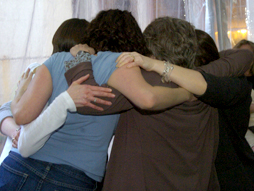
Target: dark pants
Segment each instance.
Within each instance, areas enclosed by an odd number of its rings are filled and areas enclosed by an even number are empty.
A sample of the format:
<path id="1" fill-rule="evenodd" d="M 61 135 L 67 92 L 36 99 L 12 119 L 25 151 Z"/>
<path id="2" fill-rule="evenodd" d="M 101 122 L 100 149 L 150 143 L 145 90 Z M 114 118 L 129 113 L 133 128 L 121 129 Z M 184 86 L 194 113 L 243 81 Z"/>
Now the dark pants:
<path id="1" fill-rule="evenodd" d="M 96 181 L 90 178 L 83 172 L 67 165 L 59 165 L 32 159 L 30 158 L 24 158 L 20 155 L 14 152 L 10 152 L 9 156 L 4 160 L 0 168 L 0 190 L 3 191 L 24 190 L 49 191 L 53 190 L 64 191 L 80 190 L 85 191 L 91 191 L 96 190 L 97 185 Z"/>

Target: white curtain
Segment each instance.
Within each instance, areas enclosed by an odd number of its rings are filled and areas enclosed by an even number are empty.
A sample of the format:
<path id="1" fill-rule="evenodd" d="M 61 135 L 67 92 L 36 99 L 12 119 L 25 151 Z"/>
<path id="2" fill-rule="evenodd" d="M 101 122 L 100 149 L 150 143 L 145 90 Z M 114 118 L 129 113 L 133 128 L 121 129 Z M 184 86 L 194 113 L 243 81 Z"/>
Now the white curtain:
<path id="1" fill-rule="evenodd" d="M 254 10 L 253 12 L 254 8 L 254 1 L 252 0 L 246 0 L 246 20 L 247 30 L 249 31 L 248 34 L 248 38 L 249 40 L 254 42 Z"/>
<path id="2" fill-rule="evenodd" d="M 91 21 L 100 10 L 109 9 L 116 9 L 127 10 L 131 12 L 137 20 L 143 31 L 149 23 L 157 17 L 168 16 L 185 19 L 193 24 L 196 28 L 204 30 L 210 34 L 216 41 L 218 46 L 221 50 L 231 47 L 232 41 L 230 34 L 228 38 L 228 31 L 232 30 L 232 23 L 237 17 L 232 10 L 238 9 L 239 4 L 243 5 L 246 18 L 245 28 L 249 29 L 248 38 L 254 40 L 253 34 L 254 26 L 252 19 L 253 17 L 254 4 L 253 0 L 222 0 L 21 0 L 0 0 L 0 60 L 0 105 L 12 99 L 16 86 L 21 74 L 30 63 L 37 62 L 42 63 L 52 54 L 52 46 L 51 42 L 54 33 L 60 24 L 65 20 L 71 18 L 84 18 Z M 0 135 L 0 154 L 1 152 L 1 140 L 3 143 L 3 136 Z"/>

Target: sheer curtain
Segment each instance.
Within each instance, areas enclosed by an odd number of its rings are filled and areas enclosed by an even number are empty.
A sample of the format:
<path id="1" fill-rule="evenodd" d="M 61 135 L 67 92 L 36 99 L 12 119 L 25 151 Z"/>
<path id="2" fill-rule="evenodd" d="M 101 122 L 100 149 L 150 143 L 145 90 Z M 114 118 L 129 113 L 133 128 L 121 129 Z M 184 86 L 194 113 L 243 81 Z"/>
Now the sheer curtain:
<path id="1" fill-rule="evenodd" d="M 52 46 L 51 42 L 54 33 L 60 24 L 65 20 L 71 18 L 84 18 L 91 21 L 100 10 L 115 9 L 127 10 L 131 12 L 137 20 L 143 31 L 149 23 L 157 17 L 168 16 L 184 19 L 192 23 L 196 28 L 204 30 L 210 34 L 215 39 L 220 50 L 230 48 L 235 41 L 230 31 L 236 30 L 235 22 L 242 23 L 241 28 L 248 30 L 247 38 L 254 41 L 253 36 L 254 25 L 252 20 L 254 4 L 253 0 L 227 0 L 223 1 L 217 0 L 126 0 L 47 0 L 40 1 L 36 0 L 0 0 L 0 25 L 2 26 L 0 32 L 0 87 L 0 105 L 12 99 L 20 76 L 28 65 L 34 62 L 42 63 L 52 54 Z M 1 148 L 4 145 L 5 137 L 0 135 L 0 154 Z"/>

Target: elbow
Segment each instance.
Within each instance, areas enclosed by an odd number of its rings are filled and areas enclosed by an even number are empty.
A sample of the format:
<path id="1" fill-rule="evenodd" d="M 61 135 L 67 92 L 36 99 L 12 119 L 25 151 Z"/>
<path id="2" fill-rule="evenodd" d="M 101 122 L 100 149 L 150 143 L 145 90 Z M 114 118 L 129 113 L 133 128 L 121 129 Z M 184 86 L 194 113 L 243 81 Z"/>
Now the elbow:
<path id="1" fill-rule="evenodd" d="M 19 125 L 24 125 L 25 124 L 24 117 L 23 117 L 21 112 L 13 112 L 13 119 L 14 119 L 16 124 Z"/>
<path id="2" fill-rule="evenodd" d="M 29 123 L 33 120 L 34 120 L 34 113 L 32 114 L 28 114 L 30 113 L 26 112 L 26 110 L 12 110 L 13 118 L 14 119 L 16 124 L 19 125 L 23 125 Z"/>
<path id="3" fill-rule="evenodd" d="M 26 111 L 26 109 L 24 109 L 16 105 L 14 107 L 12 102 L 11 106 L 11 110 L 13 117 L 14 120 L 17 125 L 23 125 L 29 122 L 30 121 L 26 121 L 28 117 L 30 117 Z"/>
<path id="4" fill-rule="evenodd" d="M 23 134 L 21 134 L 18 141 L 18 150 L 21 156 L 25 158 L 29 157 L 30 156 L 28 152 L 29 148 L 28 150 L 25 146 L 25 143 L 23 141 L 24 137 L 21 135 Z"/>
<path id="5" fill-rule="evenodd" d="M 17 125 L 23 125 L 22 122 L 22 112 L 20 112 L 20 110 L 16 108 L 11 107 L 11 109 L 13 117 L 14 120 Z"/>
<path id="6" fill-rule="evenodd" d="M 142 99 L 140 100 L 140 104 L 138 104 L 138 106 L 140 109 L 147 110 L 152 110 L 156 108 L 157 104 L 157 100 L 155 95 L 151 93 L 146 94 L 143 98 L 142 96 Z"/>
<path id="7" fill-rule="evenodd" d="M 29 149 L 26 149 L 23 147 L 19 145 L 18 148 L 19 152 L 22 157 L 27 158 L 31 155 L 29 152 L 26 151 Z"/>
<path id="8" fill-rule="evenodd" d="M 20 154 L 23 158 L 28 158 L 30 156 L 29 153 L 28 153 L 23 150 L 19 150 Z"/>

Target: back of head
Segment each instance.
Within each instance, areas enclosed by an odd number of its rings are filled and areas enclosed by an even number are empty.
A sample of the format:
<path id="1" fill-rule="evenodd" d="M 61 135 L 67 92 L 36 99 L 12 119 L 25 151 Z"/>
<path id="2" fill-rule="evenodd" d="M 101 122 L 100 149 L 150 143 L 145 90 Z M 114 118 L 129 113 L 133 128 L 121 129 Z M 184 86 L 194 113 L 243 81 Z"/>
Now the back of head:
<path id="1" fill-rule="evenodd" d="M 232 48 L 237 49 L 247 49 L 253 52 L 254 54 L 254 43 L 251 41 L 243 39 L 243 40 L 240 41 Z M 254 74 L 254 59 L 253 62 L 249 71 L 249 74 L 253 76 Z"/>
<path id="2" fill-rule="evenodd" d="M 85 42 L 86 43 L 97 51 L 113 51 L 111 52 L 135 51 L 140 53 L 144 55 L 149 55 L 151 54 L 146 45 L 142 32 L 135 19 L 130 12 L 126 11 L 116 10 L 111 10 L 103 11 L 99 12 L 95 18 L 91 21 L 87 29 L 87 34 Z"/>
<path id="3" fill-rule="evenodd" d="M 210 35 L 205 32 L 201 30 L 195 29 L 197 40 L 198 46 L 196 56 L 195 67 L 205 65 L 215 60 L 219 59 L 219 53 L 216 45 L 214 41 Z"/>
<path id="4" fill-rule="evenodd" d="M 242 39 L 244 40 L 239 41 L 233 48 L 235 48 L 242 49 L 240 48 L 244 49 L 248 49 L 252 51 L 254 54 L 254 43 L 248 40 Z"/>
<path id="5" fill-rule="evenodd" d="M 196 39 L 195 30 L 193 26 L 188 22 L 177 18 L 165 17 L 155 19 L 151 24 L 150 23 L 143 33 L 148 47 L 152 52 L 156 59 L 163 60 L 167 60 L 174 64 L 188 68 L 193 68 L 195 60 L 196 55 L 197 43 Z"/>
<path id="6" fill-rule="evenodd" d="M 85 19 L 81 19 L 73 18 L 63 22 L 56 31 L 52 40 L 53 48 L 53 54 L 57 52 L 61 52 L 63 51 L 68 52 L 72 46 L 73 47 L 75 45 L 83 42 L 85 34 L 86 34 L 86 29 L 89 23 Z"/>

